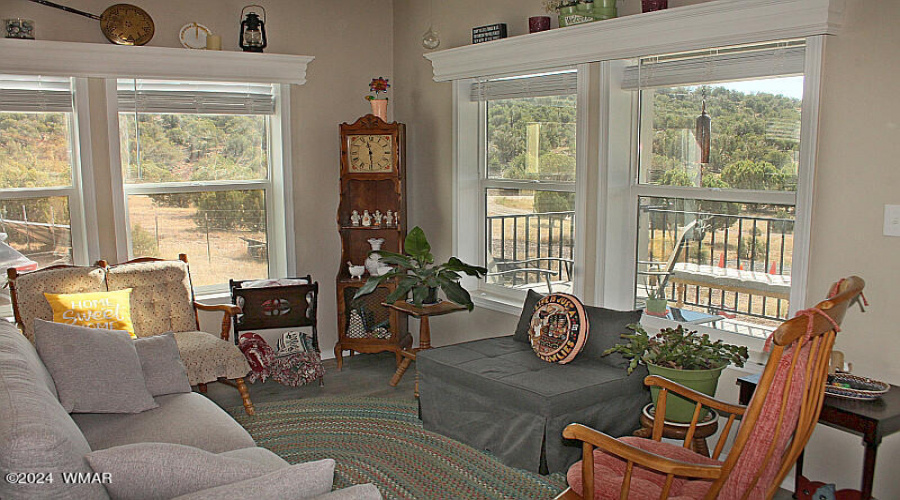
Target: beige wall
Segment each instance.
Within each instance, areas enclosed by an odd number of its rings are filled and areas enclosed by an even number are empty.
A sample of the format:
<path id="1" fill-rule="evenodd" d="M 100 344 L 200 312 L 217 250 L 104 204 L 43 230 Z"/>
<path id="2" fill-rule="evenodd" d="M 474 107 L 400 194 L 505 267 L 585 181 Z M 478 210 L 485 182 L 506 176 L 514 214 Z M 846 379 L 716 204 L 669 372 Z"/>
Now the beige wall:
<path id="1" fill-rule="evenodd" d="M 365 99 L 371 77 L 390 76 L 392 65 L 392 8 L 390 0 L 343 0 L 339 2 L 307 0 L 268 0 L 263 2 L 268 11 L 267 33 L 269 45 L 265 52 L 316 56 L 308 68 L 308 83 L 292 89 L 294 206 L 295 215 L 296 267 L 299 274 L 311 273 L 321 284 L 319 336 L 326 355 L 337 340 L 334 279 L 338 269 L 340 249 L 335 220 L 338 202 L 339 154 L 338 125 L 342 122 L 351 122 L 370 110 Z M 181 47 L 177 36 L 181 26 L 195 20 L 223 37 L 223 48 L 237 51 L 241 7 L 252 2 L 229 0 L 135 0 L 130 2 L 146 10 L 154 18 L 156 33 L 149 46 Z M 107 43 L 96 21 L 21 0 L 1 0 L 0 17 L 25 17 L 35 19 L 38 39 L 76 42 Z M 61 2 L 98 15 L 113 2 L 103 0 Z M 98 169 L 109 167 L 105 157 L 108 145 L 95 140 L 95 157 Z M 107 233 L 103 239 L 102 256 L 115 261 L 114 239 Z M 92 112 L 94 128 L 105 127 L 105 111 L 99 103 Z M 99 188 L 109 191 L 109 179 L 98 179 Z M 113 227 L 111 219 L 100 223 L 100 227 Z M 102 90 L 98 80 L 91 85 L 98 92 Z"/>
<path id="2" fill-rule="evenodd" d="M 808 294 L 813 300 L 823 296 L 830 282 L 843 275 L 858 274 L 865 279 L 871 304 L 865 315 L 855 311 L 849 314 L 836 347 L 846 352 L 856 373 L 900 384 L 900 332 L 891 311 L 900 304 L 900 239 L 881 236 L 883 204 L 900 204 L 900 101 L 896 97 L 900 72 L 896 51 L 900 44 L 900 31 L 894 27 L 900 19 L 900 3 L 895 0 L 847 0 L 846 25 L 840 35 L 827 40 L 812 230 L 812 253 Z M 451 84 L 432 82 L 430 63 L 422 57 L 421 35 L 428 28 L 428 2 L 417 0 L 394 0 L 395 31 L 394 62 L 396 117 L 409 125 L 411 218 L 427 230 L 439 255 L 451 253 Z M 448 0 L 434 2 L 435 29 L 441 34 L 442 49 L 469 44 L 471 27 L 498 22 L 507 22 L 511 38 L 527 32 L 527 17 L 542 14 L 540 0 Z M 858 488 L 863 450 L 859 438 L 819 425 L 808 449 L 807 470 L 810 477 L 834 481 L 841 487 Z M 480 310 L 469 316 L 459 314 L 444 318 L 432 328 L 439 343 L 511 330 L 515 318 Z M 875 494 L 880 498 L 900 498 L 900 485 L 895 476 L 900 470 L 900 435 L 886 438 L 879 455 Z M 637 13 L 640 3 L 636 0 L 619 1 L 620 14 Z M 733 388 L 723 387 L 721 392 L 733 397 Z M 670 2 L 670 7 L 700 2 Z M 730 386 L 730 380 L 723 379 L 723 386 Z"/>

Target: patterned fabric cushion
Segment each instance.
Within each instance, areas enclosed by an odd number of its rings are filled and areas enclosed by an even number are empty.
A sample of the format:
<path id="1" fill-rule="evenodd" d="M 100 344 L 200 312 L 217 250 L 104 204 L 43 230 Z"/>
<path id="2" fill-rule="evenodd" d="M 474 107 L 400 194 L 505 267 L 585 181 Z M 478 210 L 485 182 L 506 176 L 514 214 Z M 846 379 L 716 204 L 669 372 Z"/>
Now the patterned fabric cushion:
<path id="1" fill-rule="evenodd" d="M 21 326 L 26 337 L 33 342 L 34 331 L 33 326 L 35 319 L 42 319 L 48 321 L 53 321 L 53 311 L 43 293 L 70 293 L 103 292 L 107 290 L 104 283 L 105 271 L 101 268 L 93 266 L 73 267 L 44 270 L 23 274 L 16 279 L 16 301 L 21 321 Z"/>
<path id="2" fill-rule="evenodd" d="M 595 500 L 619 500 L 620 489 L 625 472 L 626 462 L 599 449 L 594 449 L 594 478 Z M 673 459 L 703 465 L 720 465 L 718 461 L 698 454 L 679 445 L 633 437 L 623 437 L 618 440 L 652 453 Z M 646 499 L 659 498 L 666 476 L 636 465 L 633 472 L 628 499 Z M 675 477 L 668 500 L 702 499 L 712 482 L 704 480 L 687 480 Z M 578 461 L 567 471 L 567 482 L 577 494 L 583 495 L 582 461 Z"/>
<path id="3" fill-rule="evenodd" d="M 529 337 L 532 348 L 539 358 L 547 362 L 565 364 L 571 362 L 581 351 L 587 341 L 590 330 L 589 321 L 584 306 L 575 296 L 558 293 L 545 296 L 536 302 L 532 316 Z"/>
<path id="4" fill-rule="evenodd" d="M 245 377 L 250 371 L 250 367 L 242 352 L 232 343 L 210 333 L 197 331 L 186 331 L 182 332 L 175 332 L 175 338 L 182 359 L 187 370 L 189 382 L 192 386 L 197 384 L 216 381 L 220 377 L 232 379 Z"/>
<path id="5" fill-rule="evenodd" d="M 146 337 L 173 331 L 178 332 L 197 330 L 196 316 L 193 309 L 191 288 L 187 263 L 177 261 L 159 261 L 123 264 L 110 267 L 107 274 L 107 284 L 110 291 L 132 288 L 131 309 L 135 332 L 138 337 Z"/>

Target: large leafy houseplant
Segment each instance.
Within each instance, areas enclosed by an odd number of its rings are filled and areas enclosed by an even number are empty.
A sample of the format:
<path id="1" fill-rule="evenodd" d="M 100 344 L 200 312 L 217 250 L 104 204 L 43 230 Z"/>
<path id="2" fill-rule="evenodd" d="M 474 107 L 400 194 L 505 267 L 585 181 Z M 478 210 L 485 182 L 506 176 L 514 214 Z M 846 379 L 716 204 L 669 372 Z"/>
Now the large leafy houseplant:
<path id="1" fill-rule="evenodd" d="M 459 283 L 463 274 L 480 278 L 488 272 L 486 268 L 467 264 L 452 256 L 446 263 L 435 265 L 431 249 L 423 230 L 417 226 L 410 231 L 405 240 L 403 254 L 379 250 L 382 263 L 393 266 L 392 270 L 380 276 L 371 276 L 363 286 L 356 292 L 354 299 L 371 293 L 384 281 L 397 278 L 397 287 L 384 300 L 389 303 L 405 298 L 411 292 L 412 303 L 420 308 L 423 304 L 435 302 L 437 289 L 441 289 L 449 300 L 465 307 L 471 311 L 474 305 L 469 294 Z"/>
<path id="2" fill-rule="evenodd" d="M 724 343 L 720 340 L 712 341 L 707 334 L 698 335 L 696 331 L 686 330 L 681 324 L 674 328 L 662 328 L 658 334 L 650 336 L 640 324 L 627 325 L 635 333 L 621 335 L 626 341 L 604 351 L 603 356 L 618 352 L 631 361 L 626 369 L 630 375 L 642 361 L 646 365 L 650 374 L 664 377 L 710 396 L 714 396 L 721 371 L 731 363 L 742 368 L 749 355 L 747 347 Z M 667 400 L 665 420 L 677 422 L 688 422 L 692 419 L 695 403 L 671 393 Z M 651 387 L 652 402 L 657 403 L 659 388 Z M 701 419 L 706 415 L 703 411 Z"/>

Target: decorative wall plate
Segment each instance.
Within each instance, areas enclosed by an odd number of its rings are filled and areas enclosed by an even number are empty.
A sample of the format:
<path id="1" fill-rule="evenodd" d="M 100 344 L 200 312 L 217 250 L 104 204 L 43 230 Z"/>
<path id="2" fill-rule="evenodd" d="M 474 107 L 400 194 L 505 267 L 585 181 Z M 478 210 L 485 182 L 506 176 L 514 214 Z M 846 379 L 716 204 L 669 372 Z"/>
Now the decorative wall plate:
<path id="1" fill-rule="evenodd" d="M 211 31 L 205 26 L 195 22 L 193 22 L 183 26 L 180 31 L 179 36 L 181 43 L 185 48 L 194 49 L 205 49 L 207 44 L 206 40 Z"/>
<path id="2" fill-rule="evenodd" d="M 529 330 L 529 338 L 532 348 L 540 359 L 549 362 L 564 364 L 571 362 L 583 348 L 587 340 L 589 332 L 589 326 L 587 314 L 582 303 L 573 295 L 557 293 L 545 296 L 536 303 Z"/>

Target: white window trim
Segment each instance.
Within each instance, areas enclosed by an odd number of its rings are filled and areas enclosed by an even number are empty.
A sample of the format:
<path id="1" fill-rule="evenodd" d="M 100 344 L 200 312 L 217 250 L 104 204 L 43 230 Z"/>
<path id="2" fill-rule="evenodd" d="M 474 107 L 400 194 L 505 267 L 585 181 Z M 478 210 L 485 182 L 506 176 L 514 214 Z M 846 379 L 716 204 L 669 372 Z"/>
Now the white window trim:
<path id="1" fill-rule="evenodd" d="M 630 92 L 614 88 L 611 82 L 621 82 L 625 66 L 620 59 L 654 53 L 642 51 L 646 44 L 635 42 L 615 54 L 577 54 L 571 58 L 579 64 L 579 95 L 578 176 L 587 175 L 589 155 L 580 150 L 589 146 L 589 134 L 598 134 L 598 177 L 591 189 L 597 189 L 595 207 L 588 207 L 586 176 L 578 178 L 578 215 L 594 210 L 600 214 L 595 241 L 587 246 L 584 216 L 577 216 L 576 263 L 576 294 L 589 287 L 578 273 L 584 271 L 586 245 L 596 257 L 593 276 L 593 303 L 617 309 L 631 309 L 634 303 L 637 203 L 638 196 L 668 196 L 774 204 L 792 204 L 796 211 L 790 310 L 791 314 L 806 303 L 809 260 L 809 240 L 816 159 L 819 98 L 825 34 L 835 34 L 840 24 L 841 4 L 840 0 L 789 0 L 778 4 L 764 0 L 748 0 L 742 3 L 761 10 L 755 18 L 741 21 L 712 38 L 697 37 L 688 25 L 678 28 L 676 39 L 662 50 L 696 49 L 785 38 L 806 38 L 804 69 L 804 97 L 802 103 L 800 169 L 797 192 L 745 191 L 726 195 L 713 189 L 637 185 L 637 159 L 630 145 L 638 143 L 638 124 L 633 122 L 635 101 Z M 498 69 L 521 74 L 553 68 L 547 64 L 558 45 L 576 48 L 575 39 L 596 40 L 611 36 L 617 29 L 574 27 L 555 34 L 541 45 L 539 54 L 530 53 L 527 46 L 505 42 L 483 47 L 469 46 L 425 55 L 433 62 L 436 81 L 453 81 L 453 252 L 463 258 L 483 262 L 484 232 L 471 222 L 484 220 L 484 203 L 478 197 L 481 185 L 478 168 L 485 163 L 482 154 L 486 132 L 473 124 L 481 124 L 478 103 L 471 102 L 468 91 L 472 83 Z M 482 307 L 515 315 L 520 313 L 521 296 L 497 293 L 469 278 L 462 282 L 473 294 L 473 302 Z M 748 346 L 754 351 L 762 351 L 762 340 L 700 326 L 696 330 Z M 655 18 L 664 22 L 645 22 L 635 31 L 653 41 L 660 33 L 673 34 L 657 28 L 681 17 L 663 12 Z M 733 13 L 712 5 L 687 13 L 692 21 L 702 18 L 733 20 Z M 760 36 L 749 31 L 778 19 L 779 28 Z M 593 82 L 586 61 L 599 60 L 599 81 Z M 587 88 L 599 88 L 599 106 L 589 106 Z M 599 130 L 591 132 L 580 120 L 588 122 L 597 117 Z M 532 59 L 520 63 L 509 51 L 517 51 Z M 672 325 L 652 317 L 646 325 Z M 803 10 L 786 15 L 782 8 Z"/>
<path id="2" fill-rule="evenodd" d="M 116 79 L 106 79 L 106 92 L 109 150 L 116 232 L 118 262 L 124 262 L 130 258 L 131 233 L 128 221 L 127 199 L 131 195 L 170 193 L 246 190 L 263 190 L 265 194 L 268 267 L 270 276 L 292 276 L 296 266 L 290 256 L 294 255 L 293 220 L 292 147 L 290 139 L 290 123 L 291 109 L 289 84 L 274 85 L 276 107 L 274 115 L 267 115 L 269 123 L 267 130 L 270 135 L 267 142 L 271 147 L 267 154 L 269 164 L 266 179 L 250 180 L 186 182 L 130 184 L 125 182 L 122 171 L 118 100 Z M 195 292 L 201 296 L 218 294 L 228 291 L 228 282 L 195 287 Z"/>
<path id="3" fill-rule="evenodd" d="M 130 247 L 125 192 L 120 159 L 116 81 L 117 77 L 198 81 L 226 81 L 274 84 L 278 103 L 275 115 L 271 115 L 270 144 L 280 141 L 281 147 L 270 150 L 270 173 L 273 184 L 268 191 L 266 204 L 269 232 L 270 275 L 289 276 L 296 274 L 293 199 L 291 121 L 291 85 L 305 85 L 308 65 L 315 57 L 283 54 L 253 54 L 227 51 L 201 52 L 159 47 L 130 47 L 89 43 L 0 39 L 0 51 L 6 56 L 0 63 L 0 74 L 59 76 L 75 79 L 73 143 L 73 186 L 65 188 L 7 190 L 2 197 L 8 199 L 68 195 L 72 229 L 73 261 L 78 265 L 92 264 L 101 258 L 124 262 Z M 111 207 L 114 219 L 115 255 L 101 255 L 98 216 L 99 207 Z M 95 159 L 101 160 L 105 154 L 109 161 L 111 186 L 95 184 Z M 92 102 L 88 91 L 89 79 L 101 79 L 102 89 L 101 102 Z M 106 117 L 107 126 L 91 135 L 91 114 Z M 98 156 L 91 146 L 104 141 L 109 148 Z"/>
<path id="4" fill-rule="evenodd" d="M 792 256 L 792 284 L 788 315 L 792 315 L 806 304 L 810 253 L 809 243 L 817 148 L 818 116 L 824 43 L 823 35 L 806 38 L 806 50 L 803 98 L 801 108 L 800 166 L 797 192 L 782 192 L 734 190 L 725 194 L 716 189 L 646 185 L 637 184 L 638 159 L 635 146 L 630 147 L 627 170 L 613 167 L 614 160 L 608 158 L 606 168 L 618 178 L 627 174 L 627 185 L 617 189 L 609 187 L 609 197 L 621 198 L 625 194 L 627 201 L 624 208 L 607 212 L 607 229 L 623 236 L 629 244 L 615 249 L 607 248 L 607 263 L 599 267 L 595 279 L 602 284 L 602 295 L 595 296 L 596 302 L 615 308 L 632 308 L 634 299 L 636 242 L 638 237 L 637 220 L 637 200 L 643 196 L 689 198 L 771 204 L 789 204 L 795 206 L 794 246 Z M 708 334 L 713 338 L 748 346 L 753 351 L 762 352 L 764 340 L 727 332 L 703 325 L 690 325 L 691 329 Z M 646 316 L 641 323 L 648 328 L 660 328 L 674 326 L 678 322 Z M 632 120 L 630 145 L 638 144 L 639 124 Z M 602 274 L 611 269 L 627 270 L 612 277 Z M 606 94 L 607 106 L 613 110 L 615 97 Z M 634 102 L 628 111 L 633 119 L 638 103 Z M 620 95 L 619 101 L 631 100 L 624 95 Z M 624 161 L 620 151 L 619 162 Z M 606 78 L 606 81 L 622 79 Z M 620 110 L 624 103 L 618 102 Z"/>
<path id="5" fill-rule="evenodd" d="M 471 89 L 476 80 L 454 80 L 453 85 L 453 165 L 453 214 L 453 253 L 464 261 L 484 263 L 486 258 L 485 236 L 486 212 L 484 190 L 489 188 L 528 189 L 574 192 L 576 196 L 574 273 L 572 277 L 574 294 L 583 296 L 584 286 L 585 244 L 580 236 L 586 228 L 586 214 L 588 130 L 587 125 L 589 117 L 587 110 L 589 82 L 588 65 L 578 65 L 576 101 L 577 105 L 576 134 L 576 178 L 574 183 L 539 182 L 483 178 L 487 163 L 486 152 L 487 131 L 485 121 L 486 101 L 474 102 L 471 98 Z M 484 308 L 519 315 L 525 292 L 464 276 L 462 284 L 471 294 L 474 303 Z"/>

